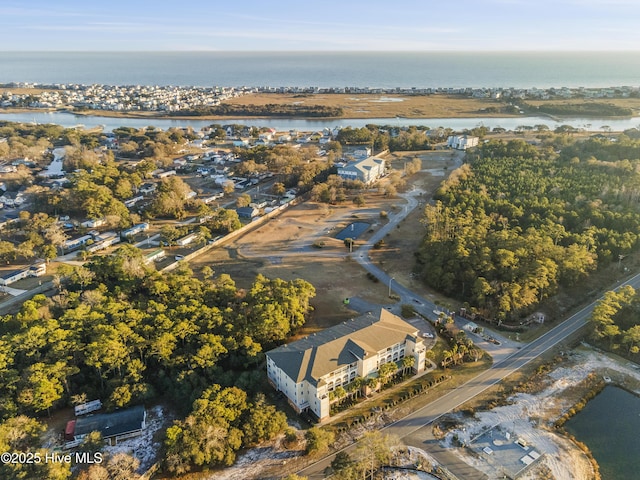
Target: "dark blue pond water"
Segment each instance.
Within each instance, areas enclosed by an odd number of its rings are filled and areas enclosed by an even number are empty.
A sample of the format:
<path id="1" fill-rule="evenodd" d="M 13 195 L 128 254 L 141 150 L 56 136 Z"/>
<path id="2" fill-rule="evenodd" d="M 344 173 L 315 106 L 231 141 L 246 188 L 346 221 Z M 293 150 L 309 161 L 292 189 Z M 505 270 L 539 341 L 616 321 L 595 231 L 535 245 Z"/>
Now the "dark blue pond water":
<path id="1" fill-rule="evenodd" d="M 603 480 L 611 480 L 640 478 L 640 442 L 638 436 L 640 429 L 640 398 L 618 387 L 609 386 L 587 404 L 584 409 L 573 417 L 565 424 L 565 428 L 580 441 L 588 446 L 600 466 L 601 475 Z"/>

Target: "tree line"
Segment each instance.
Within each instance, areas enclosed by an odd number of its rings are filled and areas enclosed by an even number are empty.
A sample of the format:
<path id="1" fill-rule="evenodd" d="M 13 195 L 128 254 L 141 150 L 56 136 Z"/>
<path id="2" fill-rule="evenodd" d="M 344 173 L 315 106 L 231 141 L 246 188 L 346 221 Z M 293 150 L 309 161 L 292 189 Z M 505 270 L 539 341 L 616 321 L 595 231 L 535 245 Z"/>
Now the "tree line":
<path id="1" fill-rule="evenodd" d="M 338 142 L 348 145 L 367 145 L 372 146 L 377 151 L 387 150 L 394 151 L 403 151 L 426 150 L 432 149 L 434 144 L 444 141 L 452 131 L 449 129 L 440 129 L 432 130 L 424 126 L 412 126 L 404 128 L 393 126 L 381 126 L 370 124 L 364 127 L 358 128 L 346 127 L 340 130 L 336 138 Z"/>
<path id="2" fill-rule="evenodd" d="M 436 193 L 434 204 L 426 207 L 423 222 L 426 232 L 417 256 L 425 281 L 434 288 L 467 302 L 473 308 L 487 317 L 514 321 L 533 310 L 541 300 L 555 293 L 561 285 L 574 285 L 595 270 L 637 250 L 640 231 L 640 213 L 637 208 L 640 189 L 640 160 L 602 161 L 590 158 L 590 144 L 573 143 L 571 158 L 558 154 L 551 143 L 538 148 L 520 140 L 505 142 L 492 141 L 485 144 L 443 183 Z"/>
<path id="3" fill-rule="evenodd" d="M 188 110 L 182 110 L 169 113 L 173 116 L 205 116 L 209 115 L 224 116 L 249 116 L 272 117 L 341 117 L 345 113 L 341 107 L 337 107 L 318 105 L 284 104 L 247 105 L 223 104 L 214 106 L 208 107 L 200 107 Z"/>
<path id="4" fill-rule="evenodd" d="M 638 319 L 638 313 L 640 309 L 640 293 L 630 286 L 626 286 L 617 291 L 608 291 L 594 308 L 590 317 L 593 339 L 604 344 L 604 347 L 630 358 L 636 358 L 640 352 L 640 323 Z"/>
<path id="5" fill-rule="evenodd" d="M 211 465 L 231 462 L 237 449 L 269 438 L 284 429 L 284 419 L 259 395 L 264 385 L 263 352 L 281 343 L 302 325 L 311 309 L 309 301 L 316 294 L 313 286 L 303 280 L 286 281 L 258 276 L 248 290 L 238 289 L 230 277 L 223 274 L 214 278 L 211 271 L 202 281 L 185 265 L 166 275 L 161 275 L 145 263 L 141 251 L 126 244 L 112 255 L 96 258 L 82 266 L 65 267 L 55 282 L 59 290 L 50 298 L 38 294 L 25 302 L 16 314 L 2 317 L 0 324 L 0 418 L 6 422 L 20 415 L 38 416 L 64 406 L 100 397 L 108 410 L 166 398 L 175 405 L 186 419 L 178 421 L 167 434 L 168 470 L 174 472 L 185 471 L 191 465 Z M 207 432 L 211 435 L 203 439 L 201 432 Z"/>
<path id="6" fill-rule="evenodd" d="M 525 104 L 526 109 L 534 113 L 539 112 L 553 115 L 566 116 L 577 116 L 600 117 L 632 116 L 634 112 L 631 108 L 619 106 L 614 104 L 597 102 L 589 103 L 560 103 L 559 104 L 547 103 L 536 106 Z"/>

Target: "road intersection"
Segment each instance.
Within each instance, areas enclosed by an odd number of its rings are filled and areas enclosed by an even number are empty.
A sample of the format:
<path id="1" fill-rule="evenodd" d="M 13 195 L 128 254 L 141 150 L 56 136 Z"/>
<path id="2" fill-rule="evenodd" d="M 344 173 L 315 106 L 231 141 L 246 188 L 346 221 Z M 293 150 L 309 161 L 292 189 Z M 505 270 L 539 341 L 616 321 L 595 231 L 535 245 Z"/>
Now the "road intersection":
<path id="1" fill-rule="evenodd" d="M 523 344 L 506 339 L 496 334 L 492 335 L 500 340 L 498 345 L 483 341 L 478 337 L 474 338 L 476 344 L 488 351 L 495 361 L 491 367 L 466 383 L 435 400 L 430 402 L 406 417 L 383 428 L 384 432 L 397 436 L 408 445 L 419 447 L 437 456 L 442 453 L 441 449 L 430 448 L 430 431 L 432 423 L 443 415 L 452 411 L 470 400 L 567 339 L 586 326 L 589 317 L 598 299 L 589 304 L 537 339 L 527 344 Z M 391 218 L 389 223 L 376 232 L 367 243 L 361 246 L 352 256 L 366 270 L 388 285 L 400 298 L 399 304 L 411 304 L 417 312 L 431 319 L 435 317 L 436 305 L 397 282 L 385 272 L 370 261 L 369 252 L 373 245 L 382 238 L 411 212 L 418 204 L 421 191 L 416 190 L 403 196 L 407 201 L 407 206 Z M 450 464 L 451 456 L 446 459 L 442 458 L 452 472 L 466 479 L 483 479 L 487 476 L 460 461 Z M 337 453 L 333 454 L 320 460 L 297 473 L 312 479 L 325 478 L 325 471 Z M 617 283 L 614 288 L 630 285 L 635 288 L 640 288 L 640 273 L 627 280 Z M 456 322 L 461 328 L 468 322 L 460 317 L 456 316 Z M 347 451 L 355 448 L 353 445 L 342 450 Z"/>

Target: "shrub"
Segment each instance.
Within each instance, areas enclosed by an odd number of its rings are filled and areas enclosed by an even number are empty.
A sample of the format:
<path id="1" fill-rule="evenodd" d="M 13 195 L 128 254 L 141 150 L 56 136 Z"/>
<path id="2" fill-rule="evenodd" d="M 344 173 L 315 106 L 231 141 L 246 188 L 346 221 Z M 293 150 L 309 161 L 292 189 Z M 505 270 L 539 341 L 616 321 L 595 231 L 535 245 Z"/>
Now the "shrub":
<path id="1" fill-rule="evenodd" d="M 411 317 L 415 315 L 415 310 L 412 305 L 407 304 L 403 304 L 401 307 L 401 313 L 402 317 L 407 318 Z"/>

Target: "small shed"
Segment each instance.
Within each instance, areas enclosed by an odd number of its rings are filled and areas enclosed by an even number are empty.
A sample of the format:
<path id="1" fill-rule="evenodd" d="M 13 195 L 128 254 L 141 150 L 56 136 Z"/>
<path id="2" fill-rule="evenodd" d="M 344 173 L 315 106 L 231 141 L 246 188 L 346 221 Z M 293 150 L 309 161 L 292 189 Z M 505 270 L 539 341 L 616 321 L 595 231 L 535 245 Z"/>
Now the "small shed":
<path id="1" fill-rule="evenodd" d="M 74 432 L 75 430 L 76 420 L 72 420 L 68 422 L 67 422 L 65 430 L 65 440 L 68 441 L 73 441 L 74 439 Z"/>

